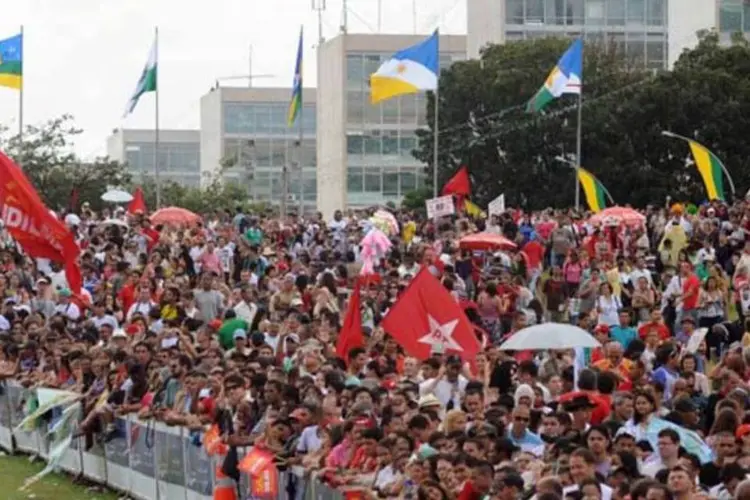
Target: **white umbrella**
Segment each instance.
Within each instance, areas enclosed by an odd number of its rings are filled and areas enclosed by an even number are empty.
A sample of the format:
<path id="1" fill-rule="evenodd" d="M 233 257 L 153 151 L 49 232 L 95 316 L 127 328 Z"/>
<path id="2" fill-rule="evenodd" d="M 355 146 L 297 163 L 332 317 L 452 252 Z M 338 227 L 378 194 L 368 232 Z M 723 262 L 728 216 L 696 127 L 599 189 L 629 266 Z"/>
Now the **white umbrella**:
<path id="1" fill-rule="evenodd" d="M 113 203 L 129 203 L 134 198 L 131 194 L 123 190 L 117 189 L 111 189 L 103 194 L 101 197 L 102 201 Z"/>
<path id="2" fill-rule="evenodd" d="M 110 218 L 105 220 L 104 220 L 99 223 L 101 225 L 109 226 L 110 225 L 114 225 L 126 228 L 130 227 L 126 224 L 128 223 L 124 221 L 119 219 Z"/>
<path id="3" fill-rule="evenodd" d="M 598 347 L 602 345 L 586 331 L 573 325 L 558 323 L 544 323 L 525 328 L 512 335 L 509 339 L 500 346 L 500 350 L 531 350 L 564 349 L 579 347 Z"/>
<path id="4" fill-rule="evenodd" d="M 77 226 L 81 224 L 81 220 L 80 217 L 73 213 L 70 213 L 65 216 L 64 221 L 68 226 Z"/>

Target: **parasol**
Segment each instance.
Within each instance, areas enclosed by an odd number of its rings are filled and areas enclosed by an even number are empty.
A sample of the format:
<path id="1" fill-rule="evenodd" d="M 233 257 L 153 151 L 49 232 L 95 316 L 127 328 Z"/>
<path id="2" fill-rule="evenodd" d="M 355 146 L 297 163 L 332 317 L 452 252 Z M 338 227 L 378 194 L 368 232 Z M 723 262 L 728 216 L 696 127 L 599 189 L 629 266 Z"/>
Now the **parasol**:
<path id="1" fill-rule="evenodd" d="M 619 223 L 624 223 L 628 225 L 639 225 L 645 223 L 646 217 L 634 209 L 628 207 L 614 206 L 600 211 L 590 218 L 590 222 L 598 224 L 603 224 L 609 220 L 617 221 Z"/>
<path id="2" fill-rule="evenodd" d="M 559 323 L 544 323 L 521 329 L 514 334 L 500 346 L 500 350 L 531 350 L 564 349 L 579 347 L 598 347 L 602 345 L 590 334 L 581 328 L 571 325 Z"/>
<path id="3" fill-rule="evenodd" d="M 106 192 L 101 196 L 101 200 L 106 202 L 119 204 L 122 203 L 129 203 L 134 198 L 131 194 L 123 190 L 117 189 L 113 189 Z"/>
<path id="4" fill-rule="evenodd" d="M 510 240 L 500 235 L 485 232 L 468 235 L 459 240 L 459 247 L 463 249 L 484 251 L 507 250 L 517 249 L 516 244 Z"/>
<path id="5" fill-rule="evenodd" d="M 150 219 L 153 224 L 180 225 L 190 225 L 195 224 L 201 220 L 201 217 L 191 211 L 177 207 L 167 207 L 158 210 L 151 215 Z"/>

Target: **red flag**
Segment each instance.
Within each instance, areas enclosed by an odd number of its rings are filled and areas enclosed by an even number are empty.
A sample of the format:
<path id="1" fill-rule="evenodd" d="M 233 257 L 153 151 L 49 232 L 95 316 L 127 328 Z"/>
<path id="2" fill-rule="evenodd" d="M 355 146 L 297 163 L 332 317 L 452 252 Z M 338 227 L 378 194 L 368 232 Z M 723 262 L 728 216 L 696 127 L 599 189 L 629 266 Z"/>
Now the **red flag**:
<path id="1" fill-rule="evenodd" d="M 133 198 L 129 204 L 127 208 L 128 213 L 132 215 L 139 213 L 147 214 L 147 209 L 143 193 L 142 188 L 138 187 L 133 194 Z"/>
<path id="2" fill-rule="evenodd" d="M 443 187 L 442 192 L 442 196 L 451 195 L 455 195 L 461 199 L 465 197 L 469 197 L 471 193 L 471 185 L 467 167 L 463 165 Z"/>
<path id="3" fill-rule="evenodd" d="M 9 233 L 27 254 L 34 258 L 46 258 L 56 262 L 64 263 L 67 280 L 72 292 L 80 293 L 82 282 L 78 261 L 80 250 L 71 231 L 63 222 L 56 218 L 44 204 L 36 191 L 18 166 L 4 154 L 0 152 L 0 200 L 2 204 L 2 219 Z"/>
<path id="4" fill-rule="evenodd" d="M 380 324 L 404 349 L 408 354 L 421 360 L 428 359 L 434 347 L 441 347 L 447 353 L 458 354 L 463 360 L 471 360 L 481 348 L 473 327 L 460 306 L 453 297 L 431 273 L 426 266 L 416 276 Z"/>
<path id="5" fill-rule="evenodd" d="M 346 361 L 349 352 L 352 348 L 364 346 L 364 340 L 362 330 L 360 306 L 361 308 L 360 289 L 361 284 L 359 280 L 356 280 L 353 292 L 350 298 L 345 318 L 336 345 L 336 352 L 339 357 Z"/>

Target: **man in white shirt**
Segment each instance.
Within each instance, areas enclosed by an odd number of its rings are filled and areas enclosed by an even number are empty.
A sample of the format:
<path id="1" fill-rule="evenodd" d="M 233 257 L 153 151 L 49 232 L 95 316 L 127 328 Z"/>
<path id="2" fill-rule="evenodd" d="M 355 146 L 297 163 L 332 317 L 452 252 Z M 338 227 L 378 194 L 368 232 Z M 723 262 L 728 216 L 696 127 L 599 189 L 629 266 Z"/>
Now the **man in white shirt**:
<path id="1" fill-rule="evenodd" d="M 668 428 L 661 430 L 658 434 L 658 453 L 652 454 L 647 461 L 643 464 L 642 471 L 645 476 L 655 478 L 658 472 L 664 469 L 671 469 L 677 465 L 679 460 L 680 435 L 673 429 Z"/>
<path id="2" fill-rule="evenodd" d="M 77 321 L 80 318 L 81 314 L 79 307 L 71 301 L 71 290 L 64 288 L 58 293 L 59 297 L 59 302 L 55 309 L 55 313 L 60 313 L 64 315 L 69 319 L 73 321 Z"/>
<path id="3" fill-rule="evenodd" d="M 434 395 L 446 409 L 460 409 L 461 400 L 465 391 L 468 380 L 460 374 L 462 364 L 461 359 L 454 355 L 452 355 L 447 358 L 445 366 L 441 366 L 437 374 L 434 378 L 429 378 L 420 384 L 420 396 Z M 453 408 L 448 408 L 451 402 Z"/>

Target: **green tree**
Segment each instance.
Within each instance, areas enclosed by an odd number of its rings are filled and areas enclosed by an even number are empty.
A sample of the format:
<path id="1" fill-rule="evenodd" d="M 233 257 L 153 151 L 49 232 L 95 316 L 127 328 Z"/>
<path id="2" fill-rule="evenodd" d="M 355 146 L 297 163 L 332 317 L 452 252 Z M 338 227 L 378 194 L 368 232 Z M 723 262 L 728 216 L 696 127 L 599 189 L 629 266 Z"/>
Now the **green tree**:
<path id="1" fill-rule="evenodd" d="M 25 127 L 22 139 L 17 135 L 9 137 L 7 133 L 0 135 L 0 148 L 14 158 L 36 189 L 47 206 L 56 210 L 70 207 L 73 191 L 77 192 L 78 202 L 88 201 L 95 210 L 102 207 L 101 195 L 111 186 L 121 186 L 130 182 L 130 177 L 123 165 L 107 158 L 97 158 L 91 161 L 82 160 L 72 152 L 72 143 L 76 135 L 80 134 L 81 130 L 76 128 L 70 115 L 65 115 L 40 125 L 29 125 Z"/>
<path id="2" fill-rule="evenodd" d="M 619 52 L 616 45 L 585 43 L 584 71 L 582 163 L 605 184 L 617 202 L 643 206 L 650 203 L 662 203 L 667 194 L 676 199 L 702 200 L 706 196 L 697 169 L 685 162 L 689 152 L 687 144 L 660 136 L 664 129 L 695 138 L 720 155 L 733 175 L 737 186 L 750 184 L 750 170 L 745 168 L 750 149 L 744 137 L 750 114 L 750 46 L 740 37 L 729 47 L 720 46 L 716 33 L 703 32 L 696 48 L 684 53 L 670 72 L 655 73 L 643 69 Z M 524 107 L 571 41 L 567 40 L 541 39 L 486 47 L 479 60 L 457 63 L 440 74 L 440 152 L 439 181 L 441 186 L 462 163 L 468 165 L 472 180 L 474 201 L 483 205 L 504 191 L 509 204 L 535 208 L 571 206 L 576 180 L 570 167 L 554 159 L 560 155 L 570 156 L 575 152 L 577 97 L 565 96 L 552 103 L 542 114 L 526 114 Z M 433 129 L 419 131 L 420 145 L 414 156 L 432 166 Z M 434 113 L 434 95 L 428 99 L 428 123 L 432 124 Z"/>

